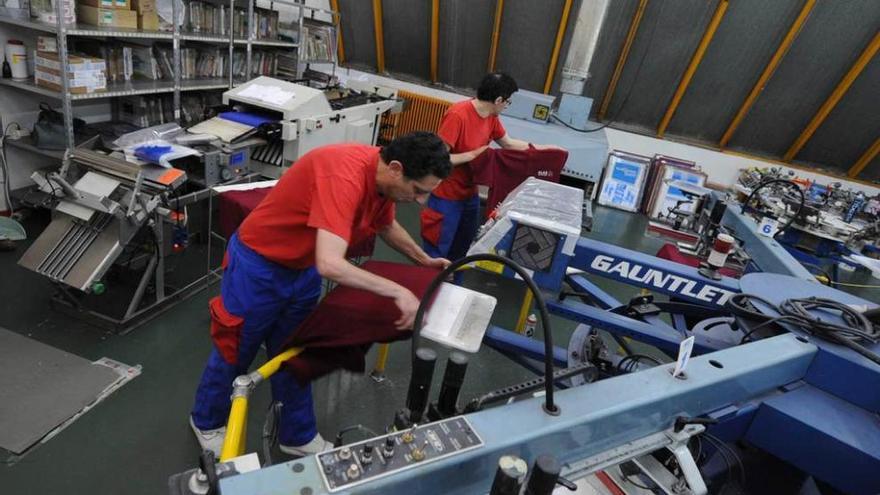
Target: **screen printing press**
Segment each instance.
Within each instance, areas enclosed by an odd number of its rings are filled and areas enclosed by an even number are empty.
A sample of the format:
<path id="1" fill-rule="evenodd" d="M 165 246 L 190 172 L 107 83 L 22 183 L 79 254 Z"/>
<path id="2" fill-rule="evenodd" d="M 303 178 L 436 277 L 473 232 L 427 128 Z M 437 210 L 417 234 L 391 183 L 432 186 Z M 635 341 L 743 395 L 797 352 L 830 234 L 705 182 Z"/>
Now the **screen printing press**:
<path id="1" fill-rule="evenodd" d="M 389 412 L 387 433 L 316 455 L 262 468 L 233 460 L 171 477 L 171 493 L 202 493 L 213 488 L 223 494 L 330 493 L 519 494 L 524 483 L 528 493 L 567 493 L 593 474 L 606 481 L 607 493 L 640 493 L 628 479 L 655 493 L 678 494 L 728 493 L 873 494 L 880 492 L 880 365 L 876 305 L 789 272 L 783 249 L 760 243 L 748 246 L 763 270 L 736 280 L 581 236 L 581 190 L 530 178 L 507 198 L 467 255 L 438 276 L 424 300 L 457 268 L 468 265 L 523 280 L 534 294 L 543 329 L 535 338 L 493 326 L 487 328 L 482 342 L 541 375 L 527 383 L 499 385 L 500 389 L 459 404 L 457 396 L 467 368 L 449 358 L 437 402 L 429 399 L 434 362 L 429 359 L 431 343 L 420 336 L 423 302 L 413 334 L 412 377 L 406 400 Z M 593 283 L 599 276 L 651 292 L 620 302 Z M 580 323 L 568 342 L 553 343 L 550 313 Z M 634 341 L 648 344 L 669 357 L 663 360 L 633 352 Z M 681 350 L 692 344 L 692 357 Z"/>

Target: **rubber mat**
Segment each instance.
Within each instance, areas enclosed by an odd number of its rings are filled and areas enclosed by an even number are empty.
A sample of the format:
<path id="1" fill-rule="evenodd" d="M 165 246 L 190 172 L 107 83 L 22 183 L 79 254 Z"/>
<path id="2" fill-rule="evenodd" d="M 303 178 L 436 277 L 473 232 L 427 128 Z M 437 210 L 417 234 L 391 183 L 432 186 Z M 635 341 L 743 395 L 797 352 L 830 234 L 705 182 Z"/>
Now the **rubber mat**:
<path id="1" fill-rule="evenodd" d="M 75 355 L 59 350 L 0 327 L 0 416 L 0 447 L 16 454 L 21 454 L 58 428 L 63 426 L 127 381 L 139 374 L 139 368 L 132 368 L 104 359 L 94 363 Z"/>

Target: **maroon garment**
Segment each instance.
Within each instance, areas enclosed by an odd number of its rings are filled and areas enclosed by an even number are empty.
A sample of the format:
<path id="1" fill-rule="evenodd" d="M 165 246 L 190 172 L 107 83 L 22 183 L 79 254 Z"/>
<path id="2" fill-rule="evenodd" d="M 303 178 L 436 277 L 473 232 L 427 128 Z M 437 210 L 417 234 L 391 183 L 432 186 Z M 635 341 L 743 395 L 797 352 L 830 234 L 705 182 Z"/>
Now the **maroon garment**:
<path id="1" fill-rule="evenodd" d="M 475 183 L 489 186 L 489 193 L 486 211 L 487 215 L 501 203 L 509 193 L 529 177 L 533 177 L 552 182 L 558 182 L 562 170 L 568 158 L 568 151 L 556 149 L 539 150 L 530 144 L 527 150 L 487 149 L 470 163 Z"/>
<path id="2" fill-rule="evenodd" d="M 368 291 L 339 286 L 325 297 L 307 319 L 303 321 L 284 347 L 304 347 L 306 351 L 284 363 L 285 367 L 303 384 L 340 368 L 358 372 L 365 371 L 364 357 L 372 343 L 384 343 L 411 338 L 411 331 L 396 330 L 394 323 L 401 315 L 392 298 L 383 297 Z M 393 281 L 411 290 L 417 298 L 421 298 L 440 270 L 389 262 L 369 261 L 361 267 L 370 272 Z"/>
<path id="3" fill-rule="evenodd" d="M 219 228 L 221 234 L 228 240 L 243 221 L 271 191 L 273 187 L 265 187 L 241 191 L 227 191 L 219 194 Z M 371 236 L 363 241 L 349 247 L 346 256 L 351 258 L 372 256 L 375 245 L 375 236 Z"/>

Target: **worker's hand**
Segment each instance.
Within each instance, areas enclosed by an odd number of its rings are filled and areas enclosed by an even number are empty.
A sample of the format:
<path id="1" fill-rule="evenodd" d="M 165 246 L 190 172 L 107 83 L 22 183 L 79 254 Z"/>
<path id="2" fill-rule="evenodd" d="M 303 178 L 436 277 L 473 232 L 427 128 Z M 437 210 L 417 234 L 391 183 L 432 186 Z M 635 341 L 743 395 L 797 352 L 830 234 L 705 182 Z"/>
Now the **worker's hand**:
<path id="1" fill-rule="evenodd" d="M 567 151 L 566 149 L 556 145 L 548 144 L 533 144 L 534 148 L 538 150 L 552 150 Z"/>
<path id="2" fill-rule="evenodd" d="M 452 263 L 448 259 L 442 258 L 427 258 L 419 264 L 425 267 L 434 268 L 442 270 L 448 267 Z"/>
<path id="3" fill-rule="evenodd" d="M 467 161 L 471 161 L 481 154 L 487 149 L 489 148 L 489 144 L 482 146 L 473 150 L 469 151 L 470 158 L 471 159 Z"/>
<path id="4" fill-rule="evenodd" d="M 411 330 L 413 326 L 416 313 L 418 309 L 420 302 L 412 292 L 402 287 L 401 292 L 393 299 L 401 314 L 400 318 L 394 322 L 396 330 Z"/>

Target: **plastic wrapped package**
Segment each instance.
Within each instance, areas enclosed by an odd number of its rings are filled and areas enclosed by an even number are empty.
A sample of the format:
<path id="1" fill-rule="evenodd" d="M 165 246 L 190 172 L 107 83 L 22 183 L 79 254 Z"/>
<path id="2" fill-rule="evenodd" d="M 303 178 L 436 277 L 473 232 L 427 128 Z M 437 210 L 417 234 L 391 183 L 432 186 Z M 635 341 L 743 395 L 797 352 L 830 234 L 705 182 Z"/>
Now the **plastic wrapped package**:
<path id="1" fill-rule="evenodd" d="M 514 223 L 527 225 L 559 234 L 565 237 L 563 252 L 569 255 L 573 254 L 574 247 L 581 234 L 584 196 L 583 190 L 530 177 L 508 195 L 496 211 L 495 218 L 490 220 L 481 230 L 482 234 L 469 250 L 467 254 L 494 253 L 499 242 L 510 231 Z"/>

